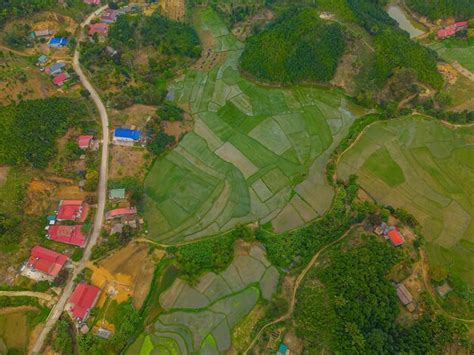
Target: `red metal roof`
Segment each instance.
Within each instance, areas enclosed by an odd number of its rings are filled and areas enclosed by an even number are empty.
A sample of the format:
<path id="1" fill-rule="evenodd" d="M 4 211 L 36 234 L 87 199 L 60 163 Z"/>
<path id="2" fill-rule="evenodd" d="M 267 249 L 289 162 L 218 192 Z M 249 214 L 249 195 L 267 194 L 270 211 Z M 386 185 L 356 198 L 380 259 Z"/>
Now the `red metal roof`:
<path id="1" fill-rule="evenodd" d="M 388 232 L 388 237 L 389 237 L 392 244 L 392 245 L 397 246 L 398 246 L 404 243 L 404 239 L 402 235 L 395 229 L 393 229 Z"/>
<path id="2" fill-rule="evenodd" d="M 136 208 L 117 208 L 107 212 L 107 217 L 108 219 L 122 216 L 133 215 L 137 213 Z"/>
<path id="3" fill-rule="evenodd" d="M 81 200 L 63 200 L 60 202 L 59 209 L 57 215 L 58 220 L 80 221 L 84 221 L 87 216 L 88 206 Z"/>
<path id="4" fill-rule="evenodd" d="M 85 149 L 89 148 L 91 141 L 92 140 L 94 136 L 92 135 L 80 135 L 77 140 L 78 145 L 81 149 Z"/>
<path id="5" fill-rule="evenodd" d="M 445 28 L 438 31 L 437 34 L 438 38 L 446 38 L 455 35 L 456 31 L 456 27 L 454 26 L 449 26 Z"/>
<path id="6" fill-rule="evenodd" d="M 68 302 L 72 304 L 71 313 L 77 318 L 84 319 L 88 312 L 95 304 L 99 295 L 101 290 L 97 287 L 87 284 L 81 283 L 76 286 Z"/>
<path id="7" fill-rule="evenodd" d="M 53 79 L 53 83 L 58 86 L 59 86 L 63 85 L 64 81 L 66 81 L 68 77 L 67 76 L 65 72 L 61 72 L 60 74 L 56 75 Z"/>
<path id="8" fill-rule="evenodd" d="M 460 21 L 462 22 L 457 22 L 453 25 L 457 28 L 467 27 L 468 26 L 468 22 L 466 21 Z"/>
<path id="9" fill-rule="evenodd" d="M 98 5 L 100 4 L 100 0 L 84 0 L 84 3 L 91 5 Z"/>
<path id="10" fill-rule="evenodd" d="M 30 257 L 28 261 L 28 267 L 30 267 L 54 277 L 58 275 L 60 271 L 68 259 L 65 255 L 56 252 L 39 246 L 36 246 L 32 248 Z"/>
<path id="11" fill-rule="evenodd" d="M 88 31 L 89 36 L 91 36 L 95 33 L 107 33 L 108 29 L 108 24 L 99 22 L 100 23 L 91 24 L 89 28 L 89 33 Z"/>
<path id="12" fill-rule="evenodd" d="M 84 247 L 86 241 L 86 237 L 81 233 L 81 225 L 68 226 L 66 225 L 54 225 L 49 227 L 48 231 L 48 235 L 50 239 L 56 241 L 77 246 Z"/>

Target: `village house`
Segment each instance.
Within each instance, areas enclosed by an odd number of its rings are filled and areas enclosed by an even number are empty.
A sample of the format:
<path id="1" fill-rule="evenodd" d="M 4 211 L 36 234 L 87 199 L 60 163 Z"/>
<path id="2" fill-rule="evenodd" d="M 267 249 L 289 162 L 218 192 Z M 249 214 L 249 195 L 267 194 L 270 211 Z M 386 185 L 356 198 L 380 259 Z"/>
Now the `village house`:
<path id="1" fill-rule="evenodd" d="M 53 37 L 55 38 L 51 38 L 48 42 L 48 46 L 52 48 L 61 48 L 67 46 L 68 42 L 68 39 L 64 37 Z"/>
<path id="2" fill-rule="evenodd" d="M 397 285 L 396 286 L 396 292 L 398 297 L 402 304 L 406 307 L 409 312 L 413 312 L 414 311 L 416 306 L 415 305 L 413 299 L 413 297 L 406 287 L 402 284 L 401 283 Z"/>
<path id="3" fill-rule="evenodd" d="M 392 229 L 387 234 L 389 239 L 393 246 L 399 246 L 403 244 L 404 242 L 405 241 L 403 237 L 396 228 Z"/>
<path id="4" fill-rule="evenodd" d="M 133 146 L 134 144 L 135 143 L 140 141 L 141 137 L 141 132 L 138 130 L 131 129 L 125 128 L 117 128 L 114 130 L 113 139 L 113 143 L 117 145 L 122 145 Z"/>
<path id="5" fill-rule="evenodd" d="M 61 200 L 59 204 L 58 213 L 57 211 L 56 217 L 57 221 L 71 221 L 82 222 L 86 219 L 89 207 L 86 203 L 81 200 Z"/>
<path id="6" fill-rule="evenodd" d="M 132 207 L 133 208 L 118 208 L 107 212 L 105 216 L 107 220 L 111 220 L 113 219 L 125 217 L 136 216 L 137 212 L 136 208 Z"/>
<path id="7" fill-rule="evenodd" d="M 52 36 L 54 33 L 55 32 L 49 29 L 44 29 L 42 30 L 38 30 L 33 32 L 35 38 L 39 38 Z"/>
<path id="8" fill-rule="evenodd" d="M 452 289 L 447 282 L 444 282 L 442 285 L 436 286 L 436 290 L 440 297 L 444 298 L 448 293 L 452 291 Z"/>
<path id="9" fill-rule="evenodd" d="M 112 200 L 121 200 L 125 199 L 126 190 L 124 188 L 120 188 L 118 189 L 111 189 L 109 192 L 109 199 Z"/>
<path id="10" fill-rule="evenodd" d="M 47 227 L 47 238 L 54 241 L 66 244 L 77 246 L 83 248 L 86 243 L 86 236 L 83 235 L 81 231 L 82 225 L 55 225 Z"/>
<path id="11" fill-rule="evenodd" d="M 46 64 L 48 60 L 48 57 L 47 56 L 43 54 L 44 55 L 39 56 L 37 60 L 36 64 L 42 66 Z"/>
<path id="12" fill-rule="evenodd" d="M 89 36 L 93 36 L 95 33 L 100 34 L 107 34 L 108 30 L 108 24 L 99 22 L 100 23 L 91 24 L 89 27 L 88 34 Z"/>
<path id="13" fill-rule="evenodd" d="M 101 290 L 97 287 L 87 284 L 83 283 L 79 283 L 74 290 L 70 297 L 66 306 L 67 310 L 73 319 L 77 321 L 78 323 L 82 323 L 86 321 L 90 314 L 90 312 L 94 307 L 100 295 Z"/>
<path id="14" fill-rule="evenodd" d="M 117 18 L 120 14 L 118 10 L 108 9 L 106 9 L 100 18 L 102 22 L 106 23 L 107 24 L 111 24 L 115 22 Z"/>
<path id="15" fill-rule="evenodd" d="M 21 270 L 22 275 L 37 281 L 42 281 L 44 280 L 52 282 L 58 275 L 61 270 L 68 261 L 68 257 L 64 255 L 40 246 L 36 246 L 32 248 L 30 256 L 28 260 L 24 265 Z"/>
<path id="16" fill-rule="evenodd" d="M 77 139 L 77 143 L 80 149 L 85 150 L 89 149 L 91 147 L 94 136 L 92 135 L 79 135 Z"/>
<path id="17" fill-rule="evenodd" d="M 53 81 L 53 83 L 57 86 L 63 86 L 65 82 L 66 81 L 70 78 L 69 74 L 66 72 L 62 72 L 54 76 Z"/>
<path id="18" fill-rule="evenodd" d="M 61 61 L 59 61 L 46 68 L 45 72 L 50 75 L 55 75 L 60 74 L 65 66 L 65 62 Z"/>
<path id="19" fill-rule="evenodd" d="M 463 21 L 461 22 L 457 22 L 438 31 L 437 34 L 438 39 L 445 39 L 453 36 L 458 32 L 464 30 L 466 30 L 468 26 L 468 22 L 467 21 Z"/>

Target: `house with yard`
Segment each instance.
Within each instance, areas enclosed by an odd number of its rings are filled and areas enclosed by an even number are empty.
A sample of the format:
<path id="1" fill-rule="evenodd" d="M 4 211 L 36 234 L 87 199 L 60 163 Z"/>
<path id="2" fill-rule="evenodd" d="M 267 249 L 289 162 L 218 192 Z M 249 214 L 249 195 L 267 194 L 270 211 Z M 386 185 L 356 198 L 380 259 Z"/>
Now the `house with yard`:
<path id="1" fill-rule="evenodd" d="M 111 24 L 115 22 L 120 13 L 118 10 L 110 9 L 106 9 L 100 18 L 102 22 L 109 24 Z"/>
<path id="2" fill-rule="evenodd" d="M 99 34 L 103 34 L 103 35 L 107 34 L 108 30 L 108 25 L 107 23 L 99 22 L 100 23 L 91 24 L 89 27 L 88 34 L 89 36 L 93 36 L 95 33 Z"/>
<path id="3" fill-rule="evenodd" d="M 121 200 L 125 199 L 126 191 L 124 188 L 120 188 L 118 189 L 111 189 L 109 192 L 109 199 L 112 200 Z"/>
<path id="4" fill-rule="evenodd" d="M 101 291 L 98 287 L 84 283 L 79 283 L 74 290 L 70 297 L 66 306 L 67 310 L 73 319 L 77 321 L 78 323 L 82 323 L 86 321 L 90 314 L 90 312 L 95 306 L 100 295 Z"/>
<path id="5" fill-rule="evenodd" d="M 440 39 L 445 39 L 454 36 L 457 32 L 468 29 L 468 23 L 467 21 L 463 21 L 461 22 L 457 22 L 451 25 L 441 29 L 437 32 L 437 38 Z"/>
<path id="6" fill-rule="evenodd" d="M 62 72 L 54 76 L 53 81 L 53 83 L 57 86 L 63 86 L 66 81 L 70 78 L 68 73 L 66 72 Z"/>
<path id="7" fill-rule="evenodd" d="M 58 275 L 61 270 L 68 261 L 68 257 L 64 255 L 40 246 L 34 246 L 32 249 L 28 260 L 21 269 L 21 274 L 36 281 L 46 280 L 52 282 Z"/>
<path id="8" fill-rule="evenodd" d="M 400 233 L 396 228 L 392 228 L 394 229 L 389 230 L 387 235 L 390 240 L 391 244 L 396 247 L 402 245 L 404 242 L 405 241 L 403 237 Z"/>
<path id="9" fill-rule="evenodd" d="M 67 46 L 69 41 L 68 40 L 67 38 L 63 37 L 52 37 L 48 42 L 48 46 L 51 48 L 61 48 Z"/>
<path id="10" fill-rule="evenodd" d="M 141 131 L 139 130 L 124 128 L 117 128 L 114 130 L 113 139 L 113 143 L 117 145 L 126 145 L 131 146 L 135 144 L 133 143 L 139 142 L 141 138 Z"/>
<path id="11" fill-rule="evenodd" d="M 77 143 L 80 149 L 86 150 L 90 148 L 92 144 L 94 137 L 93 135 L 79 135 L 77 139 Z"/>
<path id="12" fill-rule="evenodd" d="M 86 236 L 82 234 L 81 229 L 83 225 L 55 225 L 47 227 L 47 238 L 54 241 L 66 244 L 72 245 L 83 248 L 86 243 Z"/>
<path id="13" fill-rule="evenodd" d="M 50 75 L 55 75 L 60 74 L 65 66 L 65 62 L 61 61 L 59 61 L 55 63 L 46 68 L 45 72 Z"/>
<path id="14" fill-rule="evenodd" d="M 47 63 L 48 59 L 48 57 L 47 56 L 43 54 L 44 55 L 39 56 L 36 63 L 38 65 L 43 66 Z"/>
<path id="15" fill-rule="evenodd" d="M 118 208 L 107 212 L 105 216 L 107 220 L 111 220 L 120 218 L 125 217 L 131 217 L 136 216 L 137 212 L 136 208 L 132 207 L 133 208 Z"/>
<path id="16" fill-rule="evenodd" d="M 401 283 L 396 285 L 396 292 L 399 299 L 402 304 L 406 307 L 408 311 L 412 312 L 414 311 L 416 306 L 415 306 L 414 302 L 413 297 L 406 287 Z"/>
<path id="17" fill-rule="evenodd" d="M 80 200 L 61 200 L 59 204 L 58 210 L 56 215 L 57 221 L 69 221 L 82 222 L 86 219 L 89 207 L 84 201 Z"/>

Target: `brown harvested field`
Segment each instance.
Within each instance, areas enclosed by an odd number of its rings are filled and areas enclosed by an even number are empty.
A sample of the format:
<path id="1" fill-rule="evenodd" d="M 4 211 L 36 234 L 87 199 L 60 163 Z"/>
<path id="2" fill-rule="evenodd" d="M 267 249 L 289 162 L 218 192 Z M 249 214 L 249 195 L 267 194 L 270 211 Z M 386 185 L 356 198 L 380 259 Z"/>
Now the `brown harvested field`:
<path id="1" fill-rule="evenodd" d="M 9 348 L 14 348 L 22 350 L 26 349 L 28 342 L 28 323 L 26 314 L 22 311 L 0 316 L 0 336 L 4 341 L 8 349 Z"/>
<path id="2" fill-rule="evenodd" d="M 166 134 L 171 135 L 175 137 L 177 141 L 181 138 L 181 136 L 188 132 L 192 129 L 192 122 L 190 121 L 185 120 L 183 121 L 162 121 L 161 126 Z"/>
<path id="3" fill-rule="evenodd" d="M 110 179 L 116 179 L 128 176 L 134 176 L 139 178 L 143 178 L 146 172 L 146 167 L 151 161 L 150 154 L 143 148 L 138 148 L 122 146 L 113 146 L 111 149 L 112 160 L 110 164 L 109 175 Z"/>
<path id="4" fill-rule="evenodd" d="M 10 168 L 11 167 L 5 166 L 0 166 L 0 187 L 6 183 L 8 175 Z"/>
<path id="5" fill-rule="evenodd" d="M 159 2 L 162 13 L 166 16 L 174 20 L 179 21 L 184 21 L 185 17 L 185 0 L 160 0 L 160 2 Z"/>
<path id="6" fill-rule="evenodd" d="M 152 260 L 152 256 L 148 255 L 148 246 L 143 243 L 137 243 L 131 242 L 125 247 L 119 250 L 99 263 L 99 267 L 104 268 L 109 273 L 113 275 L 117 280 L 126 281 L 129 277 L 131 281 L 131 294 L 133 298 L 133 303 L 136 308 L 140 307 L 148 294 L 155 266 Z"/>

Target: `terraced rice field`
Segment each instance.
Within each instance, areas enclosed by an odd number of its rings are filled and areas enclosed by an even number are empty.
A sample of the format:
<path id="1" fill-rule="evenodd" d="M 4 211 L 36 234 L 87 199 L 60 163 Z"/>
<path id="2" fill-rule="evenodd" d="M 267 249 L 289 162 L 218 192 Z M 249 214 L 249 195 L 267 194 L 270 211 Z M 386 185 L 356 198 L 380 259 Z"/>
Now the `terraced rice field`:
<path id="1" fill-rule="evenodd" d="M 433 49 L 445 60 L 450 63 L 457 61 L 464 67 L 470 71 L 474 73 L 474 41 L 464 43 L 457 41 L 448 40 L 444 41 L 439 41 L 429 46 Z"/>
<path id="2" fill-rule="evenodd" d="M 277 287 L 279 279 L 279 273 L 276 268 L 269 263 L 263 250 L 260 246 L 253 245 L 247 255 L 237 255 L 227 269 L 218 274 L 208 273 L 203 276 L 196 285 L 192 286 L 178 278 L 160 297 L 160 304 L 165 311 L 157 320 L 151 333 L 141 335 L 128 351 L 129 354 L 189 354 L 193 353 L 210 354 L 217 354 L 227 351 L 231 346 L 232 330 L 253 308 L 260 297 L 269 301 Z"/>
<path id="3" fill-rule="evenodd" d="M 333 192 L 324 179 L 324 166 L 330 153 L 346 133 L 347 129 L 356 117 L 364 113 L 361 109 L 348 103 L 340 93 L 331 89 L 296 87 L 285 89 L 260 87 L 240 76 L 237 65 L 243 46 L 228 30 L 216 13 L 209 9 L 200 9 L 197 14 L 196 25 L 212 35 L 214 43 L 214 52 L 225 53 L 224 63 L 217 63 L 210 71 L 190 70 L 172 85 L 169 96 L 193 116 L 195 123 L 193 131 L 187 134 L 176 149 L 155 163 L 145 181 L 145 214 L 149 225 L 150 237 L 170 244 L 216 234 L 232 229 L 236 224 L 256 221 L 271 222 L 277 232 L 284 231 L 303 225 L 326 211 L 332 202 Z"/>
<path id="4" fill-rule="evenodd" d="M 338 176 L 345 179 L 351 174 L 357 174 L 361 185 L 372 197 L 384 204 L 402 208 L 413 214 L 421 224 L 423 233 L 427 240 L 427 248 L 431 264 L 442 264 L 451 272 L 461 276 L 469 285 L 474 285 L 474 190 L 474 127 L 450 128 L 438 122 L 409 117 L 390 121 L 378 122 L 367 129 L 356 144 L 344 154 L 338 166 Z"/>

